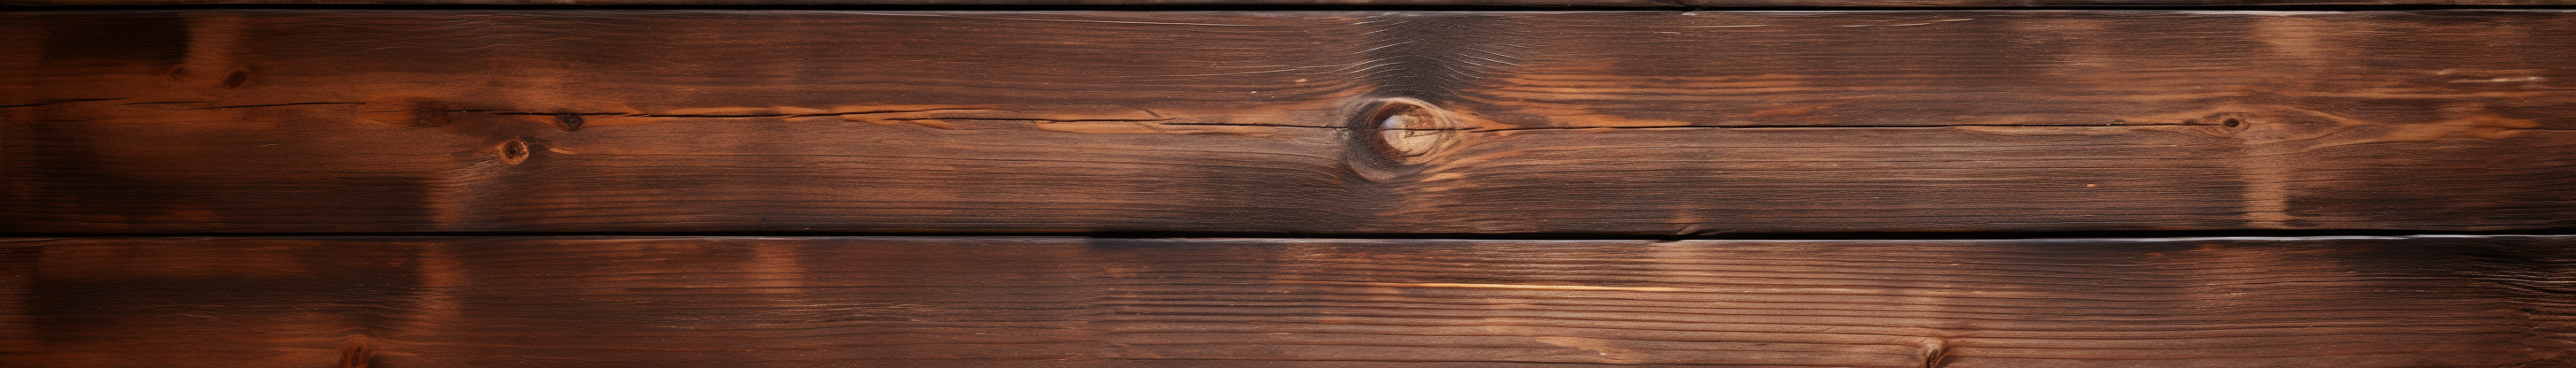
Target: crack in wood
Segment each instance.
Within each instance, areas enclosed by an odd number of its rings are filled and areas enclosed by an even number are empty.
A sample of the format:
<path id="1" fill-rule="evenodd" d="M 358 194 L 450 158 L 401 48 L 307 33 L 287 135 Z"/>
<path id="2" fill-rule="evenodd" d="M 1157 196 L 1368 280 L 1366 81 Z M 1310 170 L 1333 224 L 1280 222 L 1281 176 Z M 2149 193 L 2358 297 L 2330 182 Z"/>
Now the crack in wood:
<path id="1" fill-rule="evenodd" d="M 68 103 L 85 102 L 105 101 L 122 100 L 127 98 L 95 98 L 91 99 L 68 99 L 45 102 L 23 104 L 7 105 L 0 105 L 0 108 L 18 108 L 43 106 Z"/>
<path id="2" fill-rule="evenodd" d="M 244 108 L 280 107 L 293 106 L 328 105 L 355 105 L 366 104 L 362 102 L 299 102 L 297 103 L 255 104 L 247 105 L 230 105 L 216 106 L 196 107 L 162 108 L 168 110 L 210 110 L 221 109 Z"/>
<path id="3" fill-rule="evenodd" d="M 873 110 L 865 111 L 789 114 L 785 113 L 773 114 L 655 114 L 633 113 L 626 114 L 627 116 L 653 118 L 782 118 L 860 115 L 921 112 L 946 111 L 969 111 L 992 110 L 983 108 L 933 108 L 931 109 Z M 546 113 L 528 113 L 532 115 L 553 115 Z"/>

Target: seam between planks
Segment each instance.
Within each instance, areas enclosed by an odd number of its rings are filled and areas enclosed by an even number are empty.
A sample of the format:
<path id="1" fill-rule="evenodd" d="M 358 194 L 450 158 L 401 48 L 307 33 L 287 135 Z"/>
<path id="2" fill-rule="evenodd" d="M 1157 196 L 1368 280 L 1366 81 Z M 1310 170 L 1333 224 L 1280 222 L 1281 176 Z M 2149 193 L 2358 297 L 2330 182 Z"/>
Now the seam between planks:
<path id="1" fill-rule="evenodd" d="M 39 11 L 273 10 L 501 10 L 524 11 L 559 10 L 697 10 L 788 11 L 813 10 L 866 11 L 970 11 L 1021 12 L 1094 11 L 1133 12 L 1221 12 L 1307 11 L 1322 12 L 1358 11 L 1375 12 L 1625 12 L 1643 11 L 1729 13 L 1775 12 L 1943 12 L 1966 11 L 2271 11 L 2294 12 L 2401 12 L 2459 10 L 2576 10 L 2576 2 L 2557 4 L 2484 5 L 2480 4 L 2421 4 L 2159 5 L 1911 6 L 1860 5 L 1856 6 L 1653 6 L 1591 5 L 1569 6 L 1524 5 L 1245 4 L 1060 5 L 1012 4 L 504 4 L 482 3 L 272 3 L 160 4 L 145 3 L 62 5 L 0 2 L 0 12 Z"/>
<path id="2" fill-rule="evenodd" d="M 2396 230 L 2223 230 L 2000 232 L 1975 231 L 1943 232 L 1762 232 L 1667 235 L 1600 233 L 1315 233 L 1293 232 L 1197 232 L 1191 231 L 1151 232 L 816 232 L 782 231 L 645 232 L 265 232 L 241 233 L 207 232 L 164 233 L 142 232 L 97 233 L 46 233 L 36 232 L 0 233 L 0 238 L 258 238 L 413 237 L 517 238 L 544 237 L 872 237 L 925 238 L 1014 237 L 1128 239 L 1317 239 L 1340 240 L 1621 240 L 1676 241 L 1703 240 L 1780 240 L 1784 241 L 1859 240 L 1910 241 L 1937 240 L 2063 240 L 2086 239 L 2318 239 L 2351 238 L 2380 239 L 2502 236 L 2555 236 L 2576 235 L 2576 229 L 2547 229 L 2539 230 L 2424 232 Z"/>

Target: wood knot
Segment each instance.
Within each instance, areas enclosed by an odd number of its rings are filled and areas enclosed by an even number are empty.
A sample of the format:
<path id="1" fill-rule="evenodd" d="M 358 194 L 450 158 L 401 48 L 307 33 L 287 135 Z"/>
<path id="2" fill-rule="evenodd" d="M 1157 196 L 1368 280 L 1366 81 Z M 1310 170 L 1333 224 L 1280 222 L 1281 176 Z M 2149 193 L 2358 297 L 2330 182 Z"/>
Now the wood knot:
<path id="1" fill-rule="evenodd" d="M 498 154 L 502 161 L 509 164 L 516 165 L 524 162 L 532 155 L 528 144 L 520 140 L 510 140 L 501 144 L 498 148 Z"/>
<path id="2" fill-rule="evenodd" d="M 249 81 L 250 76 L 247 70 L 233 70 L 223 80 L 223 85 L 228 89 L 238 88 L 244 85 Z"/>
<path id="3" fill-rule="evenodd" d="M 1928 339 L 1920 344 L 1920 368 L 1943 368 L 1949 366 L 1952 356 L 1952 348 L 1942 339 Z"/>
<path id="4" fill-rule="evenodd" d="M 2185 125 L 2194 126 L 2204 133 L 2218 137 L 2229 137 L 2248 130 L 2256 121 L 2251 114 L 2231 112 L 2211 114 L 2200 118 L 2183 121 Z"/>
<path id="5" fill-rule="evenodd" d="M 554 115 L 553 125 L 559 130 L 569 132 L 578 130 L 585 124 L 585 120 L 582 115 L 570 113 L 561 113 Z"/>
<path id="6" fill-rule="evenodd" d="M 1445 112 L 1422 101 L 1408 98 L 1391 98 L 1372 103 L 1353 125 L 1356 131 L 1369 132 L 1361 135 L 1367 138 L 1369 145 L 1383 164 L 1400 165 L 1413 165 L 1427 162 L 1458 143 L 1458 132 L 1465 128 Z"/>
<path id="7" fill-rule="evenodd" d="M 367 343 L 363 340 L 352 341 L 341 349 L 341 355 L 338 367 L 345 368 L 365 368 L 373 365 L 373 353 Z"/>

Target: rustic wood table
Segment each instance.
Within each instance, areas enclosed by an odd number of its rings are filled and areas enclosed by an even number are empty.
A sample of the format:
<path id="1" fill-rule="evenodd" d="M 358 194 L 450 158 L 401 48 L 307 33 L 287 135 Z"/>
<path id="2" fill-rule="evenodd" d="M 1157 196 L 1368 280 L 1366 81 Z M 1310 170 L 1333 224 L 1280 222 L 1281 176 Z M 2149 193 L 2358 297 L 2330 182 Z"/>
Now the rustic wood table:
<path id="1" fill-rule="evenodd" d="M 0 367 L 1497 367 L 1594 365 L 1872 367 L 2576 367 L 2576 0 L 0 0 Z"/>

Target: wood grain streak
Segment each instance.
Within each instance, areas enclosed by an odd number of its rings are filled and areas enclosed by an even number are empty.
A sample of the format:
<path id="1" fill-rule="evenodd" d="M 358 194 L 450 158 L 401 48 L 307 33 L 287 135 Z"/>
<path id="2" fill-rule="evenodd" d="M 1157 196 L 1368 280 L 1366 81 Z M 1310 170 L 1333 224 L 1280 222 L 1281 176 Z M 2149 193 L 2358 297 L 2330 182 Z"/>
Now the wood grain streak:
<path id="1" fill-rule="evenodd" d="M 2500 230 L 2576 228 L 2576 67 L 2576 14 L 2548 11 L 2279 12 L 2057 11 L 1456 13 L 1452 12 L 252 11 L 0 12 L 0 233 L 771 231 L 1700 234 L 1730 232 L 2330 229 Z"/>
<path id="2" fill-rule="evenodd" d="M 1715 9 L 1776 7 L 1861 8 L 2029 7 L 2169 7 L 2220 6 L 2555 6 L 2576 4 L 2568 0 L 4 0 L 0 5 L 33 6 L 92 6 L 117 5 L 242 4 L 443 5 L 860 5 L 1009 6 L 1224 6 L 1269 5 L 1356 7 L 1417 7 L 1440 6 L 1525 7 L 1538 9 L 1568 7 L 1678 8 L 1711 8 Z"/>
<path id="3" fill-rule="evenodd" d="M 13 367 L 232 366 L 797 366 L 1478 366 L 1630 364 L 1880 367 L 2535 367 L 2576 365 L 2575 290 L 2576 238 L 2558 236 L 1900 241 L 1578 241 L 1095 239 L 1069 238 L 108 238 L 8 241 L 0 254 L 5 286 L 0 362 Z"/>

